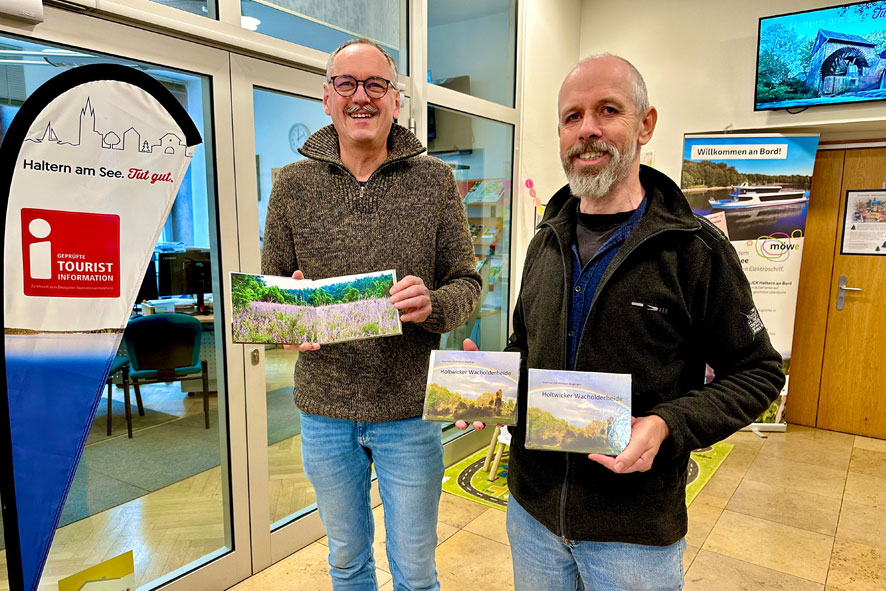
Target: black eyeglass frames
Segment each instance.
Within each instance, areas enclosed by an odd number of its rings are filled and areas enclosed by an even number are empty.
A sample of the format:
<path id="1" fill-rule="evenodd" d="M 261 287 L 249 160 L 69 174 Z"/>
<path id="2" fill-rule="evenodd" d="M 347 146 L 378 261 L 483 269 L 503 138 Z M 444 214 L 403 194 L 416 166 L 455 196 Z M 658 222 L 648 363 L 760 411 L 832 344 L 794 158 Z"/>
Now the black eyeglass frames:
<path id="1" fill-rule="evenodd" d="M 374 98 L 382 98 L 387 93 L 389 86 L 394 86 L 391 81 L 381 77 L 370 77 L 364 80 L 359 80 L 349 75 L 337 75 L 330 78 L 334 90 L 342 97 L 349 97 L 355 94 L 359 85 L 363 84 L 364 90 L 369 97 Z"/>

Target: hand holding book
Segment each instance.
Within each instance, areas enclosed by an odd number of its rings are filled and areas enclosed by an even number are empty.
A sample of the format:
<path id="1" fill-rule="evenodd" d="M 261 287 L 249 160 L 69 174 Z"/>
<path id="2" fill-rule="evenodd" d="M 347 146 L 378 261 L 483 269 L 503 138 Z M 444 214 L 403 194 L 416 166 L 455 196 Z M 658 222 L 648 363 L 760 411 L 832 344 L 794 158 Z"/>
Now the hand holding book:
<path id="1" fill-rule="evenodd" d="M 655 414 L 638 418 L 631 416 L 631 433 L 630 442 L 624 450 L 615 457 L 601 454 L 588 454 L 589 459 L 599 463 L 616 473 L 646 472 L 650 469 L 663 441 L 670 435 L 669 428 L 663 419 Z"/>
<path id="2" fill-rule="evenodd" d="M 423 280 L 419 277 L 408 275 L 393 285 L 390 290 L 391 297 L 390 302 L 398 310 L 407 312 L 400 317 L 401 322 L 424 322 L 432 312 L 432 307 L 428 289 Z"/>
<path id="3" fill-rule="evenodd" d="M 471 339 L 467 338 L 463 341 L 463 351 L 478 351 L 479 349 L 475 343 Z M 467 429 L 468 423 L 463 420 L 456 420 L 455 425 L 458 429 L 463 430 Z M 485 428 L 485 423 L 481 421 L 474 421 L 473 424 L 474 429 L 481 430 Z"/>
<path id="4" fill-rule="evenodd" d="M 313 350 L 317 350 L 321 347 L 319 343 L 313 343 L 307 342 L 296 345 L 284 344 L 283 348 L 287 350 L 292 349 L 293 347 L 297 348 L 300 353 Z M 305 279 L 304 274 L 301 270 L 296 270 L 291 277 L 294 279 L 301 280 Z"/>

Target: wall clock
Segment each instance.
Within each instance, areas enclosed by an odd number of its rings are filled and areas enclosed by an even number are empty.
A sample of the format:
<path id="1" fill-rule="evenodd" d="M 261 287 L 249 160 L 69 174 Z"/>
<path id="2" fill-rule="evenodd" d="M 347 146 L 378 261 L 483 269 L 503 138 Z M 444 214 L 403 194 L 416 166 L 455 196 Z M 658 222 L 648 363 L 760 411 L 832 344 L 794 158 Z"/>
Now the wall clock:
<path id="1" fill-rule="evenodd" d="M 298 153 L 298 149 L 302 146 L 309 136 L 310 132 L 309 128 L 303 123 L 294 123 L 289 131 L 289 144 L 291 149 L 294 153 Z"/>

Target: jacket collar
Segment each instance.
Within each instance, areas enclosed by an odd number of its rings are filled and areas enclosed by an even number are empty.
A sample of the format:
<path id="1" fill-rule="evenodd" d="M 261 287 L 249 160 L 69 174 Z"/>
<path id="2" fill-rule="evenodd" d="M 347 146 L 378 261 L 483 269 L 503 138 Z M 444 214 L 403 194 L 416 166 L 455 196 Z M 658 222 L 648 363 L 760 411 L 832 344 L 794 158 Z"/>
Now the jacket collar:
<path id="1" fill-rule="evenodd" d="M 305 157 L 315 160 L 342 166 L 339 148 L 339 137 L 334 127 L 331 123 L 312 134 L 298 151 Z M 395 161 L 401 160 L 421 154 L 425 149 L 415 135 L 407 129 L 395 123 L 391 128 L 387 141 L 389 153 L 382 165 Z"/>
<path id="2" fill-rule="evenodd" d="M 683 193 L 671 179 L 662 173 L 644 165 L 640 165 L 640 181 L 646 192 L 647 208 L 644 216 L 631 235 L 638 234 L 638 239 L 665 229 L 697 230 L 700 226 Z M 546 206 L 544 216 L 540 225 L 550 225 L 563 240 L 566 245 L 571 241 L 572 226 L 579 199 L 572 195 L 568 184 L 554 194 Z"/>

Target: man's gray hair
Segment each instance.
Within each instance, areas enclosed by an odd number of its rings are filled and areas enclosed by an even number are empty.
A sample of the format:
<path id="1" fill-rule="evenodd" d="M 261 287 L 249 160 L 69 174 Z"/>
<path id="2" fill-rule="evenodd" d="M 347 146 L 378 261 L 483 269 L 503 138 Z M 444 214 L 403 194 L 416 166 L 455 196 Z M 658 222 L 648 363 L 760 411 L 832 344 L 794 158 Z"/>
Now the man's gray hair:
<path id="1" fill-rule="evenodd" d="M 632 98 L 639 117 L 646 112 L 650 106 L 647 88 L 644 80 L 638 69 L 628 60 L 619 56 L 606 52 L 595 54 L 581 60 L 575 67 L 577 68 L 581 65 L 587 62 L 604 57 L 612 57 L 621 61 L 629 67 L 631 73 L 632 91 Z"/>
<path id="2" fill-rule="evenodd" d="M 356 38 L 348 41 L 339 46 L 329 57 L 326 68 L 326 81 L 330 79 L 331 70 L 334 60 L 339 53 L 347 47 L 360 44 L 364 45 L 368 45 L 377 49 L 384 56 L 388 63 L 391 71 L 392 77 L 391 81 L 396 87 L 398 76 L 398 72 L 397 63 L 387 50 L 384 49 L 379 43 L 367 38 Z"/>

